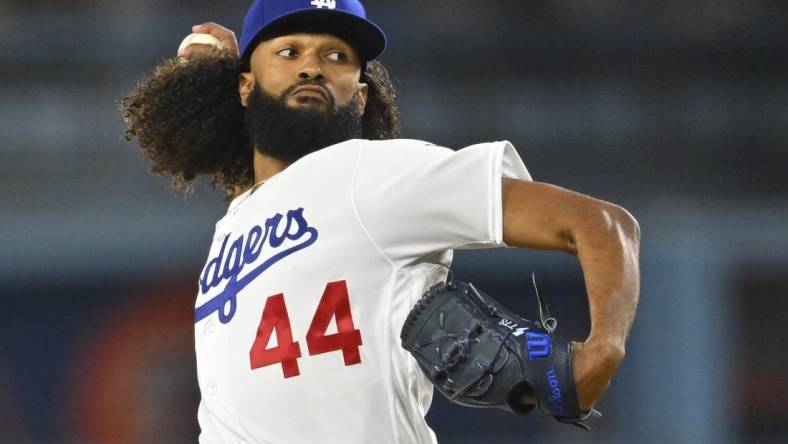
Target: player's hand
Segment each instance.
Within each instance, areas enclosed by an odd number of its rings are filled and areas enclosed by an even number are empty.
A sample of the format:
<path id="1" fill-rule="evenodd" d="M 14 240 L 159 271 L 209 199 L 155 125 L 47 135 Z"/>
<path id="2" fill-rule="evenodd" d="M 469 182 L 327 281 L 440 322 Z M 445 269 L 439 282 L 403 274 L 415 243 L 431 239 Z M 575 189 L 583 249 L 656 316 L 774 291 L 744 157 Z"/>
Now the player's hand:
<path id="1" fill-rule="evenodd" d="M 236 57 L 240 57 L 238 42 L 234 32 L 229 29 L 217 24 L 213 22 L 209 22 L 197 25 L 191 27 L 193 33 L 209 34 L 219 39 L 223 47 Z M 208 45 L 200 44 L 192 44 L 177 53 L 178 57 L 189 57 L 193 55 L 203 53 L 208 50 Z"/>
<path id="2" fill-rule="evenodd" d="M 590 411 L 605 392 L 624 357 L 624 350 L 620 347 L 613 346 L 599 341 L 588 341 L 583 343 L 577 342 L 572 342 L 573 375 L 575 380 L 578 402 L 581 411 Z"/>

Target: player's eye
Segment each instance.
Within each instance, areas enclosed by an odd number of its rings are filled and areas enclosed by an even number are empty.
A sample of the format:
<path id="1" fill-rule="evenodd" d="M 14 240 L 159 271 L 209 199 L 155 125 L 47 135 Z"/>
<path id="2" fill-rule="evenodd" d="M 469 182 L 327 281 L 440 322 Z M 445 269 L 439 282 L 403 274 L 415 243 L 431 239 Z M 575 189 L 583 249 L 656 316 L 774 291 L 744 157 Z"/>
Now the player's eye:
<path id="1" fill-rule="evenodd" d="M 336 50 L 333 50 L 328 53 L 326 57 L 330 60 L 339 62 L 343 62 L 347 60 L 347 55 L 344 53 L 340 51 Z"/>
<path id="2" fill-rule="evenodd" d="M 291 58 L 296 57 L 297 53 L 294 48 L 288 47 L 277 51 L 277 55 L 287 58 Z"/>

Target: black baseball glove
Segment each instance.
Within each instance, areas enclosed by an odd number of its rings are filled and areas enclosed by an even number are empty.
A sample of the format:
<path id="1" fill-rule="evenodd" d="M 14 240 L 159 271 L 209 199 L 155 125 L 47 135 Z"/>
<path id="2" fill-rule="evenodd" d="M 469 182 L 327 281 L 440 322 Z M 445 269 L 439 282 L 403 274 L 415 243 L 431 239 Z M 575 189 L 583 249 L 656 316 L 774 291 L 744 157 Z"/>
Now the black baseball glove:
<path id="1" fill-rule="evenodd" d="M 434 285 L 412 309 L 401 331 L 402 346 L 412 354 L 435 387 L 452 402 L 472 407 L 496 407 L 520 414 L 529 413 L 535 406 L 522 401 L 530 395 L 536 398 L 536 406 L 544 413 L 560 421 L 589 429 L 582 421 L 597 411 L 583 412 L 579 409 L 572 370 L 572 348 L 571 343 L 553 334 L 557 324 L 540 295 L 534 277 L 534 286 L 539 304 L 540 321 L 534 322 L 519 317 L 470 284 L 452 280 L 451 275 L 448 282 Z"/>

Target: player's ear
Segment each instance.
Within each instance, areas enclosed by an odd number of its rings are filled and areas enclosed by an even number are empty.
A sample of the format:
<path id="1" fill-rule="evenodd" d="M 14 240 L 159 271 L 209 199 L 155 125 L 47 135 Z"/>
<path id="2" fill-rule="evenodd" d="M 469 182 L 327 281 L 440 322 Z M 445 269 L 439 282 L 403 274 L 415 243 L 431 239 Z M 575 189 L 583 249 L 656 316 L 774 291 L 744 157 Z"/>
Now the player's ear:
<path id="1" fill-rule="evenodd" d="M 359 88 L 357 92 L 358 98 L 359 110 L 361 114 L 363 114 L 367 103 L 368 97 L 368 85 L 365 83 L 359 83 Z"/>
<path id="2" fill-rule="evenodd" d="M 239 83 L 238 87 L 239 95 L 241 100 L 242 106 L 247 107 L 248 105 L 248 98 L 251 94 L 255 86 L 255 80 L 253 74 L 250 72 L 244 72 L 239 75 Z"/>

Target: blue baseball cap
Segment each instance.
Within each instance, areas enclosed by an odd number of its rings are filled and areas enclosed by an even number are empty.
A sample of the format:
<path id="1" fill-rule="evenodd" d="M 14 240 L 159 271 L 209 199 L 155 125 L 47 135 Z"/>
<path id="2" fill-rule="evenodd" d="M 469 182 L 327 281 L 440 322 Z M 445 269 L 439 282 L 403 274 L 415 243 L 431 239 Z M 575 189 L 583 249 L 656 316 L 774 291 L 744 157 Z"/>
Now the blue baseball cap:
<path id="1" fill-rule="evenodd" d="M 323 29 L 345 39 L 349 39 L 351 44 L 355 46 L 363 64 L 378 57 L 386 48 L 386 37 L 380 27 L 366 18 L 365 9 L 359 0 L 255 0 L 246 15 L 240 41 L 241 59 L 248 61 L 260 40 L 289 32 L 295 32 L 301 27 L 308 29 Z"/>

